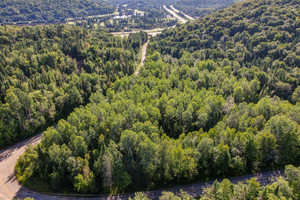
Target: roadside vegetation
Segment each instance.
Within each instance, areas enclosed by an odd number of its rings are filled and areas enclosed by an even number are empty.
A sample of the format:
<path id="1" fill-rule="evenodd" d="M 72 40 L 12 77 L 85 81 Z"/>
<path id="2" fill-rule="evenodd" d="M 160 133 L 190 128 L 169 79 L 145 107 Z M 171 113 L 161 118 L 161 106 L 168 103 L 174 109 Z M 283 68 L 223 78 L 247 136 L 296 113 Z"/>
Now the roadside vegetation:
<path id="1" fill-rule="evenodd" d="M 273 183 L 266 185 L 261 185 L 258 183 L 256 178 L 252 178 L 245 183 L 240 181 L 238 184 L 232 184 L 229 180 L 225 179 L 220 183 L 216 182 L 210 187 L 206 188 L 203 194 L 200 198 L 195 198 L 182 191 L 178 195 L 171 192 L 163 192 L 159 199 L 160 200 L 193 200 L 197 199 L 202 200 L 218 199 L 225 200 L 237 199 L 241 200 L 252 199 L 266 200 L 273 199 L 271 200 L 288 199 L 298 199 L 300 194 L 300 168 L 298 168 L 290 165 L 286 167 L 284 176 L 274 177 Z M 134 198 L 131 200 L 150 200 L 144 193 L 136 193 Z"/>
<path id="2" fill-rule="evenodd" d="M 300 59 L 299 42 L 299 1 L 251 0 L 244 3 L 237 4 L 208 16 L 200 20 L 191 22 L 171 30 L 167 30 L 150 42 L 146 62 L 138 76 L 125 76 L 117 78 L 104 93 L 96 92 L 91 94 L 88 104 L 84 107 L 77 108 L 64 120 L 60 120 L 56 128 L 50 128 L 44 133 L 42 142 L 34 148 L 29 148 L 25 154 L 19 159 L 16 171 L 19 180 L 25 184 L 37 179 L 51 186 L 53 191 L 72 186 L 72 190 L 79 193 L 107 193 L 112 194 L 125 191 L 156 188 L 172 184 L 181 184 L 197 181 L 239 175 L 284 167 L 289 164 L 299 165 L 300 157 L 299 72 L 298 68 Z"/>

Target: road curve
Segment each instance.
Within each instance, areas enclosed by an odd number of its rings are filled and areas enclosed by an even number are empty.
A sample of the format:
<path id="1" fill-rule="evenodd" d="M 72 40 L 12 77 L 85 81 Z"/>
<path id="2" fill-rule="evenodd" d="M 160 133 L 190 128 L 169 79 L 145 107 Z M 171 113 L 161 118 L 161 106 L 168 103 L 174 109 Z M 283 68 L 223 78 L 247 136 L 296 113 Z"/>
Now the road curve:
<path id="1" fill-rule="evenodd" d="M 61 194 L 43 194 L 32 191 L 20 185 L 16 179 L 14 173 L 14 169 L 17 159 L 25 152 L 25 148 L 30 144 L 35 145 L 41 141 L 42 133 L 38 135 L 19 143 L 7 148 L 0 151 L 0 200 L 7 200 L 14 199 L 18 198 L 23 199 L 27 197 L 32 197 L 37 200 L 41 199 L 54 200 L 60 199 L 69 200 L 82 200 L 87 199 L 91 200 L 122 199 L 127 199 L 130 197 L 134 196 L 134 194 L 125 194 L 111 197 L 95 195 L 93 196 L 68 196 Z M 157 199 L 161 195 L 162 191 L 170 191 L 175 193 L 179 193 L 181 189 L 182 190 L 195 197 L 197 197 L 201 195 L 203 188 L 207 187 L 213 183 L 212 181 L 196 184 L 186 185 L 157 190 L 147 191 L 145 192 L 149 198 L 153 199 Z M 253 177 L 257 177 L 258 181 L 263 185 L 265 185 L 271 182 L 271 177 L 277 176 L 283 174 L 283 170 L 279 170 L 277 171 L 271 171 L 255 174 L 241 176 L 228 179 L 233 183 L 247 180 Z"/>
<path id="2" fill-rule="evenodd" d="M 15 177 L 14 170 L 17 160 L 25 151 L 26 145 L 30 144 L 34 145 L 40 142 L 41 140 L 42 133 L 38 135 L 24 141 L 16 144 L 8 148 L 1 150 L 0 151 L 0 199 L 11 199 L 14 197 L 21 191 L 22 187 L 18 182 Z"/>

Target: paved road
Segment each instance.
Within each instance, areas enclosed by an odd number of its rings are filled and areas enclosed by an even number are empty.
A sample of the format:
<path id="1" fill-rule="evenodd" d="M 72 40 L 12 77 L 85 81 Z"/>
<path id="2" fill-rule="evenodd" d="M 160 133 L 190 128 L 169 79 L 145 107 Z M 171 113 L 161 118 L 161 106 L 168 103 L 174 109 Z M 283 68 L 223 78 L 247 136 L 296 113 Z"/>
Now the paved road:
<path id="1" fill-rule="evenodd" d="M 177 13 L 181 12 L 180 11 L 173 7 L 175 6 L 171 5 L 170 6 L 171 10 L 172 9 Z"/>
<path id="2" fill-rule="evenodd" d="M 36 136 L 19 143 L 8 148 L 4 149 L 0 151 L 0 199 L 11 199 L 19 192 L 22 187 L 18 182 L 15 177 L 14 172 L 14 168 L 16 164 L 16 162 L 20 155 L 22 155 L 25 151 L 27 144 L 31 144 L 34 145 L 41 141 L 41 135 L 43 134 L 40 134 Z"/>
<path id="3" fill-rule="evenodd" d="M 21 186 L 16 179 L 14 173 L 14 168 L 16 164 L 18 158 L 24 153 L 27 146 L 29 144 L 35 145 L 41 141 L 42 133 L 38 135 L 0 151 L 0 200 L 9 200 L 15 198 L 19 198 L 32 197 L 37 200 L 41 199 L 58 200 L 56 199 L 75 200 L 88 199 L 92 200 L 96 199 L 100 200 L 111 199 L 128 199 L 131 195 L 131 198 L 135 194 L 128 194 L 117 196 L 112 197 L 94 196 L 85 197 L 75 196 L 72 197 L 58 194 L 43 194 L 31 191 Z M 150 199 L 156 199 L 160 196 L 162 191 L 171 191 L 177 193 L 182 189 L 191 195 L 195 197 L 200 196 L 204 187 L 206 187 L 212 184 L 212 182 L 205 182 L 203 183 L 174 187 L 166 189 L 158 190 L 147 191 L 146 193 Z M 270 177 L 278 175 L 283 173 L 282 169 L 281 171 L 273 171 L 250 175 L 242 176 L 230 179 L 231 182 L 236 183 L 240 181 L 244 181 L 253 177 L 257 177 L 259 181 L 262 185 L 268 184 L 270 181 Z M 146 53 L 148 42 L 143 46 L 142 58 L 140 66 L 135 73 L 137 75 L 146 58 Z M 164 6 L 165 9 L 179 19 L 183 23 L 187 22 L 175 13 L 175 12 L 169 9 Z M 146 30 L 150 35 L 159 33 L 164 29 L 155 29 L 151 30 Z M 114 35 L 121 35 L 125 33 L 113 33 Z"/>
<path id="4" fill-rule="evenodd" d="M 9 200 L 15 198 L 19 198 L 32 197 L 37 200 L 41 199 L 54 200 L 60 199 L 69 200 L 81 200 L 85 199 L 94 200 L 98 199 L 102 200 L 109 199 L 128 199 L 129 196 L 134 196 L 134 194 L 126 194 L 118 196 L 111 197 L 95 196 L 84 197 L 78 196 L 68 196 L 57 194 L 43 194 L 31 191 L 21 186 L 17 181 L 14 175 L 14 168 L 17 160 L 25 151 L 26 146 L 30 144 L 34 145 L 40 142 L 42 134 L 38 135 L 17 144 L 7 148 L 0 151 L 0 199 Z M 204 182 L 199 184 L 185 185 L 166 189 L 147 191 L 146 193 L 150 199 L 156 199 L 160 196 L 162 191 L 171 191 L 177 194 L 181 189 L 185 191 L 189 194 L 195 197 L 200 196 L 204 187 L 206 187 L 212 184 L 212 182 Z M 236 183 L 240 181 L 244 181 L 253 177 L 257 177 L 259 182 L 263 185 L 270 183 L 270 177 L 280 175 L 278 174 L 283 174 L 283 170 L 279 171 L 274 171 L 264 172 L 260 174 L 255 174 L 242 176 L 229 179 L 231 182 Z"/>
<path id="5" fill-rule="evenodd" d="M 176 12 L 172 10 L 167 8 L 165 4 L 163 7 L 167 12 L 168 12 L 178 19 L 180 23 L 184 24 L 185 23 L 188 21 L 179 16 Z"/>
<path id="6" fill-rule="evenodd" d="M 159 34 L 165 29 L 163 28 L 154 28 L 156 29 L 142 30 L 134 30 L 127 32 L 110 32 L 115 36 L 119 36 L 123 37 L 127 36 L 131 33 L 137 33 L 141 31 L 145 32 L 154 37 L 158 34 Z M 173 5 L 170 5 L 170 6 L 173 10 L 167 8 L 165 4 L 163 7 L 172 15 L 179 20 L 179 23 L 183 23 L 183 24 L 187 22 L 187 20 L 181 17 L 176 13 L 180 11 L 173 7 Z M 181 12 L 183 15 L 190 20 L 195 20 L 195 19 L 189 16 L 182 12 Z M 167 27 L 166 29 L 174 28 L 176 26 L 171 26 L 173 27 Z"/>
<path id="7" fill-rule="evenodd" d="M 158 34 L 162 32 L 165 29 L 161 28 L 154 28 L 156 29 L 142 30 L 143 29 L 139 30 L 135 30 L 128 32 L 111 32 L 111 34 L 113 34 L 115 36 L 120 36 L 122 37 L 127 36 L 131 33 L 137 33 L 141 31 L 148 33 L 148 35 L 150 35 L 154 37 Z"/>
<path id="8" fill-rule="evenodd" d="M 171 5 L 170 6 L 171 10 L 172 9 L 177 13 L 181 12 L 187 19 L 192 20 L 196 20 L 194 18 L 186 14 L 181 11 L 180 11 L 173 7 L 175 6 Z"/>

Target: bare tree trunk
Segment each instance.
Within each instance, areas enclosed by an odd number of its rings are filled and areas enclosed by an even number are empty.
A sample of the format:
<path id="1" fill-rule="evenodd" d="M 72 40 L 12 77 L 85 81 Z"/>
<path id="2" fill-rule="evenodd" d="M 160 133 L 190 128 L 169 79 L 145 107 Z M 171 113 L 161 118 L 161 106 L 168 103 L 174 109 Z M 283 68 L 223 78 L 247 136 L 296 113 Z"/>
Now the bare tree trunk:
<path id="1" fill-rule="evenodd" d="M 20 128 L 21 132 L 23 130 L 22 127 L 21 120 L 18 112 L 17 114 Z"/>

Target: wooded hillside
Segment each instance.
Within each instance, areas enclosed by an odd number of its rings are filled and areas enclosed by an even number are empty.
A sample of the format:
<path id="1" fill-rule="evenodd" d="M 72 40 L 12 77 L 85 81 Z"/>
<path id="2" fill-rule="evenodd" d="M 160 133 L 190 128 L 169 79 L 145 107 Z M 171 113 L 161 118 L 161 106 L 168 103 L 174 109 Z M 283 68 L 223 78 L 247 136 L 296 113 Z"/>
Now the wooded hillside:
<path id="1" fill-rule="evenodd" d="M 300 99 L 299 74 L 300 48 L 299 39 L 300 17 L 299 0 L 251 0 L 244 3 L 237 4 L 201 19 L 164 32 L 150 42 L 146 62 L 138 76 L 126 76 L 116 80 L 104 93 L 92 93 L 87 106 L 75 109 L 66 120 L 61 120 L 55 128 L 50 128 L 44 133 L 43 140 L 37 147 L 28 149 L 26 154 L 20 158 L 16 171 L 19 180 L 25 184 L 36 182 L 48 183 L 54 189 L 58 190 L 72 185 L 72 190 L 81 193 L 101 192 L 114 193 L 131 190 L 146 189 L 174 184 L 181 184 L 190 182 L 244 174 L 279 168 L 289 164 L 299 165 L 300 157 Z"/>
<path id="2" fill-rule="evenodd" d="M 72 18 L 85 17 L 91 15 L 100 15 L 114 12 L 114 8 L 105 4 L 102 0 L 95 0 L 97 1 L 89 0 L 1 0 L 0 5 L 0 24 L 6 23 L 17 22 L 31 22 L 46 23 L 61 22 L 68 18 Z"/>
<path id="3" fill-rule="evenodd" d="M 147 40 L 147 35 L 140 33 L 130 35 L 128 39 L 123 39 L 113 36 L 106 32 L 95 30 L 89 30 L 80 28 L 61 25 L 49 26 L 26 27 L 4 26 L 0 27 L 0 89 L 0 147 L 11 144 L 15 142 L 37 133 L 57 120 L 67 116 L 74 108 L 87 103 L 91 94 L 96 92 L 105 94 L 106 90 L 110 87 L 111 83 L 122 77 L 132 74 L 137 66 L 136 61 L 140 62 L 138 56 L 140 46 Z"/>

